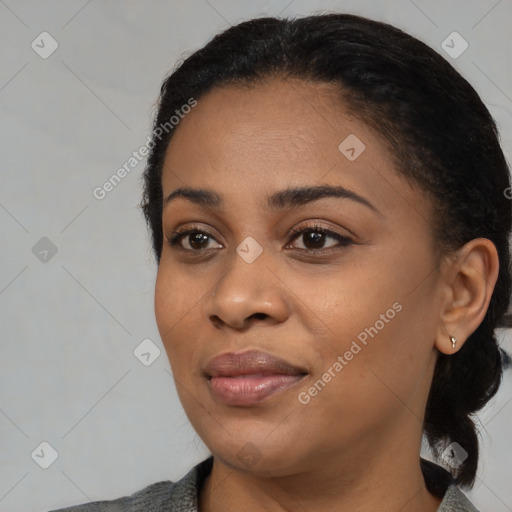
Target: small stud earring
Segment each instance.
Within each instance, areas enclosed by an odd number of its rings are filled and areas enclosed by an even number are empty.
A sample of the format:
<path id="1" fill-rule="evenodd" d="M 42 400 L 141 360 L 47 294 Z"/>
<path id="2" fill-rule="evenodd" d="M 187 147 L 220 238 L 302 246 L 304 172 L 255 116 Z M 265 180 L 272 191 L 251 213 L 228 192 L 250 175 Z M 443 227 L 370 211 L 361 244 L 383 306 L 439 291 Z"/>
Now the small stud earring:
<path id="1" fill-rule="evenodd" d="M 452 349 L 454 349 L 457 341 L 455 337 L 451 335 L 449 337 L 452 344 Z"/>

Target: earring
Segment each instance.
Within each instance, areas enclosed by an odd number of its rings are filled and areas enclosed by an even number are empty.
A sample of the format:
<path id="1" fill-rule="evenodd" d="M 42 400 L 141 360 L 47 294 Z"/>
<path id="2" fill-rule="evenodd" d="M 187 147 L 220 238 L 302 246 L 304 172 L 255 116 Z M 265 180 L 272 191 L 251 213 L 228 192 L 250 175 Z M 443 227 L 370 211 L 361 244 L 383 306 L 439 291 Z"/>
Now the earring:
<path id="1" fill-rule="evenodd" d="M 457 341 L 455 337 L 451 335 L 450 334 L 449 338 L 452 344 L 452 349 L 454 349 Z"/>

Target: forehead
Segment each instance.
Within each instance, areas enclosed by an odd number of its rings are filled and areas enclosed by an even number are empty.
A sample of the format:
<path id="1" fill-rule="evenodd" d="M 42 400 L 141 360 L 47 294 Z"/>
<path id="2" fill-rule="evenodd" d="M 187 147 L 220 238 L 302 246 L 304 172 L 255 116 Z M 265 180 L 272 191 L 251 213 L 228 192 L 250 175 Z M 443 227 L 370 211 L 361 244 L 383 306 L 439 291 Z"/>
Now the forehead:
<path id="1" fill-rule="evenodd" d="M 181 122 L 171 142 L 171 146 L 179 143 L 193 135 L 198 142 L 222 143 L 224 149 L 229 148 L 229 141 L 238 152 L 245 148 L 260 150 L 264 144 L 266 150 L 262 156 L 273 150 L 308 153 L 308 145 L 323 143 L 325 145 L 334 144 L 339 137 L 340 124 L 333 122 L 341 113 L 342 105 L 339 92 L 333 85 L 292 79 L 287 80 L 277 79 L 241 86 L 230 85 L 217 87 L 201 97 L 193 112 Z M 193 134 L 186 128 L 188 124 L 193 124 Z"/>
<path id="2" fill-rule="evenodd" d="M 251 199 L 259 195 L 267 197 L 274 191 L 288 187 L 327 183 L 362 192 L 374 204 L 379 204 L 385 209 L 398 202 L 416 204 L 415 209 L 422 209 L 420 194 L 396 172 L 393 156 L 379 134 L 348 112 L 338 87 L 327 83 L 275 79 L 242 87 L 230 85 L 215 88 L 200 98 L 196 107 L 181 120 L 174 133 L 167 151 L 162 178 L 163 193 L 166 198 L 173 190 L 183 186 L 207 188 L 224 192 L 227 197 L 236 195 Z"/>
<path id="3" fill-rule="evenodd" d="M 358 152 L 364 148 L 365 160 L 377 165 L 380 160 L 392 160 L 384 142 L 363 123 L 347 113 L 338 88 L 331 84 L 293 79 L 276 79 L 244 86 L 227 85 L 215 88 L 200 98 L 196 107 L 176 127 L 168 149 L 166 162 L 176 168 L 187 168 L 204 167 L 204 161 L 208 160 L 209 166 L 224 170 L 234 167 L 239 173 L 250 168 L 263 172 L 264 168 L 292 166 L 298 174 L 303 170 L 311 172 L 312 167 L 327 172 L 338 161 L 346 158 L 340 150 L 340 145 L 346 140 L 356 142 Z M 358 168 L 354 161 L 350 167 Z"/>

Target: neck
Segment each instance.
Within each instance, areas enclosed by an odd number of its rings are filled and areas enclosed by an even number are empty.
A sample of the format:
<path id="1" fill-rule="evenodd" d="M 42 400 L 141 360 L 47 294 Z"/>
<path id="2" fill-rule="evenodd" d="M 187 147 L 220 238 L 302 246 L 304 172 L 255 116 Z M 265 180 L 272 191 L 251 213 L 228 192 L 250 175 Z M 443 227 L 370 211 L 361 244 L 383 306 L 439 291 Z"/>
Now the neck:
<path id="1" fill-rule="evenodd" d="M 283 475 L 271 474 L 270 463 L 268 471 L 244 471 L 230 465 L 215 457 L 211 473 L 204 482 L 199 495 L 199 511 L 204 512 L 236 512 L 243 510 L 250 512 L 280 512 L 292 510 L 306 510 L 310 512 L 318 512 L 328 510 L 347 510 L 391 512 L 436 512 L 442 500 L 433 495 L 427 490 L 421 469 L 419 456 L 410 458 L 410 454 L 415 452 L 413 447 L 401 445 L 394 450 L 368 455 L 373 452 L 367 448 L 364 454 L 351 452 L 350 461 L 346 454 L 324 454 L 316 464 L 310 464 L 293 473 L 287 472 Z"/>

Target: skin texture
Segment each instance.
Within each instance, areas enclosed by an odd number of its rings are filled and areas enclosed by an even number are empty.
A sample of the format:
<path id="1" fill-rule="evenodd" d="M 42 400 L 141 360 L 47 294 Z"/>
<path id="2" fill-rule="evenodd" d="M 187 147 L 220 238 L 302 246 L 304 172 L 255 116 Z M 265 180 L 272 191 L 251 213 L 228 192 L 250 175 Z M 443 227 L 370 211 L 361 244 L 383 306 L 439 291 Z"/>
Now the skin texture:
<path id="1" fill-rule="evenodd" d="M 212 189 L 224 198 L 222 207 L 210 209 L 179 197 L 163 206 L 164 245 L 155 286 L 155 317 L 171 365 L 180 398 L 190 422 L 214 456 L 214 467 L 200 494 L 200 509 L 207 512 L 234 511 L 329 510 L 436 511 L 441 501 L 426 491 L 419 463 L 423 417 L 437 355 L 455 353 L 483 320 L 497 276 L 498 262 L 495 246 L 487 239 L 474 239 L 452 256 L 437 261 L 433 248 L 431 209 L 425 194 L 400 178 L 386 144 L 364 123 L 348 116 L 338 92 L 331 85 L 297 80 L 274 79 L 248 87 L 225 86 L 211 90 L 179 124 L 166 154 L 162 179 L 164 198 L 181 186 Z M 214 399 L 202 370 L 213 357 L 226 352 L 241 352 L 252 349 L 265 351 L 307 370 L 308 375 L 295 385 L 249 407 L 228 406 Z M 326 198 L 282 210 L 268 208 L 266 196 L 288 187 L 321 185 L 341 185 L 366 198 L 376 210 L 348 198 Z M 367 343 L 306 405 L 298 400 L 350 347 L 359 334 L 379 321 L 396 302 L 402 307 Z M 317 225 L 354 240 L 344 247 L 328 235 L 316 247 L 306 235 L 290 235 L 291 228 Z M 165 241 L 175 230 L 192 227 L 211 236 L 195 252 L 189 235 L 173 248 Z M 358 158 L 351 162 L 337 147 L 350 134 L 355 134 L 366 146 Z M 264 251 L 249 264 L 235 250 L 250 235 Z M 449 333 L 457 338 L 457 348 L 452 349 Z M 315 254 L 304 253 L 307 248 L 317 248 Z"/>

